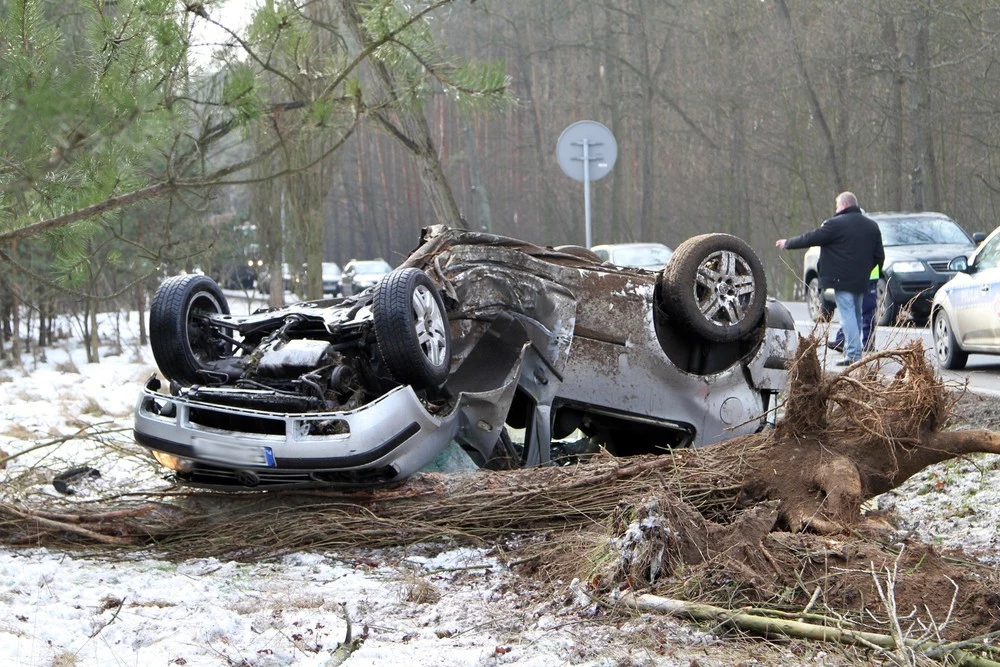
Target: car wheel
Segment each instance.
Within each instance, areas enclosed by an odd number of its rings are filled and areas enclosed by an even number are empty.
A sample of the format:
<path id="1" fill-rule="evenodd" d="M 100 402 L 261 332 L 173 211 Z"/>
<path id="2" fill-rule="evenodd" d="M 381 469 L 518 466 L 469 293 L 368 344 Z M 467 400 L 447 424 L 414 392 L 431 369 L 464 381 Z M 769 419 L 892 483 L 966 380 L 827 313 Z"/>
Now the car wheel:
<path id="1" fill-rule="evenodd" d="M 823 298 L 818 277 L 814 277 L 810 279 L 807 288 L 806 299 L 809 316 L 815 322 L 829 322 L 832 317 L 835 307 Z"/>
<path id="2" fill-rule="evenodd" d="M 232 356 L 231 330 L 217 327 L 209 323 L 208 316 L 230 314 L 230 309 L 226 298 L 214 280 L 200 275 L 184 275 L 169 278 L 161 283 L 152 300 L 150 311 L 150 346 L 159 369 L 168 378 L 187 384 L 205 382 L 209 377 L 206 373 L 214 370 L 214 362 Z"/>
<path id="3" fill-rule="evenodd" d="M 748 244 L 734 235 L 714 233 L 692 237 L 678 246 L 664 272 L 663 306 L 669 316 L 694 333 L 710 341 L 721 342 L 735 341 L 751 333 L 760 323 L 764 315 L 766 304 L 766 277 L 760 260 Z"/>
<path id="4" fill-rule="evenodd" d="M 936 313 L 933 318 L 933 329 L 934 345 L 937 358 L 942 367 L 951 370 L 959 370 L 964 368 L 967 362 L 968 354 L 961 349 L 958 344 L 946 313 L 942 310 Z"/>
<path id="5" fill-rule="evenodd" d="M 443 301 L 437 288 L 426 273 L 416 268 L 394 270 L 383 277 L 374 290 L 372 306 L 374 329 L 379 352 L 389 374 L 397 383 L 410 385 L 417 389 L 442 385 L 447 378 L 450 367 L 450 339 Z"/>
<path id="6" fill-rule="evenodd" d="M 876 301 L 876 321 L 879 326 L 896 326 L 900 317 L 900 306 L 892 300 L 892 298 L 888 291 L 885 279 L 879 279 L 877 284 Z"/>

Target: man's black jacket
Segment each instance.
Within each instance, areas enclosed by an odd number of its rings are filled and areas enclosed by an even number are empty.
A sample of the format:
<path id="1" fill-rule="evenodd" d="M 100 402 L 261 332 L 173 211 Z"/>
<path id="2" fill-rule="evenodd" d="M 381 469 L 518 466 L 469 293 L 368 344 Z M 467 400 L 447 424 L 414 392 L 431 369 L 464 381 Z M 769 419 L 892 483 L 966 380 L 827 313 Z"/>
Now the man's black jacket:
<path id="1" fill-rule="evenodd" d="M 818 265 L 818 271 L 821 288 L 863 293 L 867 290 L 872 267 L 878 266 L 881 274 L 885 255 L 880 232 L 876 222 L 864 215 L 859 207 L 848 207 L 827 220 L 817 229 L 786 240 L 785 249 L 807 248 L 811 246 L 819 246 L 821 250 Z"/>

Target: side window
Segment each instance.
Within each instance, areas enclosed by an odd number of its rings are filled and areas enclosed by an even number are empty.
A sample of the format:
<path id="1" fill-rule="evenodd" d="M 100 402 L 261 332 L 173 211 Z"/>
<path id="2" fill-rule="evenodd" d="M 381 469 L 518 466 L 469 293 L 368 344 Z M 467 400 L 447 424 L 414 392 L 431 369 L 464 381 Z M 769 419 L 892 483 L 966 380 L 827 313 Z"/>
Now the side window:
<path id="1" fill-rule="evenodd" d="M 975 262 L 976 271 L 981 270 L 992 269 L 1000 267 L 1000 234 L 992 238 L 989 243 L 984 246 L 977 255 Z"/>

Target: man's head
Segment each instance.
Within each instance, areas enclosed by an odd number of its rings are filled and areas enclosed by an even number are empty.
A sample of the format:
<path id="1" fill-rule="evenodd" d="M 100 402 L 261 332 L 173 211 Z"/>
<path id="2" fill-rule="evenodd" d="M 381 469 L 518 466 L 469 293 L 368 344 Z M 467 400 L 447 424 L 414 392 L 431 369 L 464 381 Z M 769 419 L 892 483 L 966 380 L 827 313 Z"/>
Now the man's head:
<path id="1" fill-rule="evenodd" d="M 840 212 L 850 207 L 858 207 L 858 202 L 856 197 L 852 192 L 846 191 L 838 195 L 836 199 L 836 212 Z"/>

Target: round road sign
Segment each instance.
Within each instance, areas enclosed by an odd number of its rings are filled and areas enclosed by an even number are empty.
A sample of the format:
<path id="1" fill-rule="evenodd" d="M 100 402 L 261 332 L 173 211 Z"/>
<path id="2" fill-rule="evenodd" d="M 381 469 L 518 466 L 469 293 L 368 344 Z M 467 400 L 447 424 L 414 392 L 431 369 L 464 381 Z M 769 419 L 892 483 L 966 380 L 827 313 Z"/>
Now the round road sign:
<path id="1" fill-rule="evenodd" d="M 617 146 L 615 138 L 607 127 L 595 121 L 583 120 L 569 125 L 561 134 L 557 143 L 557 160 L 564 173 L 575 180 L 584 181 L 588 176 L 590 181 L 595 181 L 604 177 L 613 167 L 617 158 Z M 585 174 L 584 166 L 585 156 L 589 167 L 589 173 Z"/>

